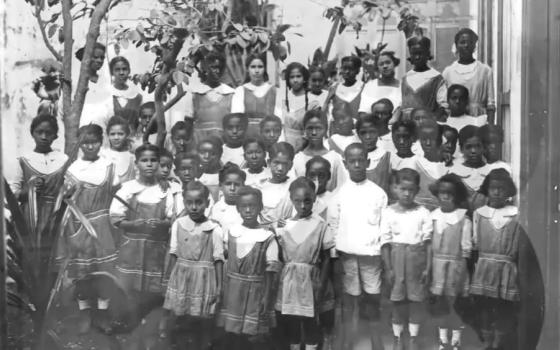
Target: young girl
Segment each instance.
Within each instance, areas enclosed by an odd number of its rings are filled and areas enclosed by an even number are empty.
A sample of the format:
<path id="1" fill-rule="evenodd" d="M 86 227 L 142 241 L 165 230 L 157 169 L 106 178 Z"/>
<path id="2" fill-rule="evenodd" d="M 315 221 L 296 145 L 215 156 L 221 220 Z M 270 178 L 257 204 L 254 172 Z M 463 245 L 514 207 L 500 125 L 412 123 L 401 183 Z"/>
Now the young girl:
<path id="1" fill-rule="evenodd" d="M 129 126 L 127 121 L 119 116 L 116 116 L 109 119 L 107 126 L 107 133 L 109 141 L 109 148 L 102 150 L 101 155 L 105 157 L 110 161 L 115 164 L 115 169 L 121 183 L 134 179 L 136 172 L 134 161 L 134 155 L 130 151 L 130 141 L 128 137 L 130 134 Z"/>
<path id="2" fill-rule="evenodd" d="M 415 168 L 415 159 L 414 154 L 412 151 L 412 146 L 416 138 L 416 124 L 410 120 L 399 121 L 393 125 L 391 132 L 394 145 L 396 152 L 391 154 L 391 170 L 399 170 L 403 168 Z"/>
<path id="3" fill-rule="evenodd" d="M 309 79 L 309 72 L 303 65 L 297 62 L 294 62 L 289 64 L 285 70 L 284 75 L 286 86 L 285 96 L 282 104 L 284 125 L 285 141 L 291 144 L 297 152 L 303 147 L 303 119 L 307 110 L 311 108 L 307 86 Z M 320 107 L 318 104 L 314 106 Z"/>
<path id="4" fill-rule="evenodd" d="M 192 181 L 186 185 L 184 193 L 184 203 L 187 215 L 176 220 L 172 226 L 169 250 L 170 260 L 167 271 L 169 278 L 164 304 L 165 314 L 160 324 L 160 332 L 166 333 L 168 314 L 172 313 L 176 316 L 187 316 L 193 320 L 192 324 L 195 328 L 191 330 L 194 337 L 192 346 L 197 349 L 204 349 L 208 348 L 213 327 L 213 318 L 217 311 L 217 307 L 220 303 L 222 289 L 224 256 L 223 233 L 219 224 L 208 219 L 205 214 L 209 204 L 209 193 L 208 188 L 198 181 Z"/>
<path id="5" fill-rule="evenodd" d="M 478 191 L 485 178 L 492 168 L 486 162 L 483 155 L 485 149 L 479 127 L 470 125 L 464 127 L 459 134 L 459 142 L 463 156 L 463 163 L 455 163 L 449 170 L 449 172 L 458 175 L 466 185 L 469 192 L 469 209 L 474 210 L 486 204 L 486 199 L 484 195 Z"/>
<path id="6" fill-rule="evenodd" d="M 276 309 L 280 315 L 280 320 L 284 327 L 290 346 L 290 350 L 300 350 L 300 344 L 304 342 L 306 350 L 317 349 L 321 336 L 321 331 L 315 318 L 318 314 L 318 305 L 329 275 L 330 257 L 329 250 L 334 247 L 334 238 L 327 236 L 327 225 L 325 220 L 313 214 L 313 204 L 316 198 L 314 183 L 304 177 L 295 180 L 290 186 L 290 198 L 297 214 L 291 219 L 287 221 L 285 226 L 279 229 L 277 235 L 284 262 L 281 275 L 276 304 Z"/>
<path id="7" fill-rule="evenodd" d="M 259 55 L 250 55 L 246 60 L 246 67 L 248 74 L 248 78 L 246 83 L 236 88 L 232 100 L 231 113 L 245 113 L 249 119 L 249 126 L 246 136 L 257 137 L 259 130 L 259 123 L 265 115 L 281 115 L 281 110 L 277 109 L 276 98 L 277 93 L 275 87 L 268 82 L 268 77 L 266 71 L 266 63 L 264 58 Z"/>
<path id="8" fill-rule="evenodd" d="M 442 157 L 447 167 L 451 167 L 455 162 L 460 162 L 462 156 L 460 151 L 457 147 L 458 140 L 459 136 L 458 130 L 447 125 L 441 125 L 442 143 L 441 147 Z"/>
<path id="9" fill-rule="evenodd" d="M 331 115 L 334 117 L 343 114 L 349 115 L 353 118 L 357 118 L 360 104 L 362 91 L 364 87 L 364 83 L 356 79 L 361 69 L 361 59 L 355 56 L 347 56 L 342 58 L 341 63 L 340 72 L 343 82 L 333 85 L 329 90 L 329 94 L 322 109 L 326 112 L 329 111 L 329 105 L 332 104 L 332 108 Z"/>
<path id="10" fill-rule="evenodd" d="M 313 65 L 309 67 L 309 100 L 312 104 L 316 103 L 318 106 L 323 107 L 326 100 L 328 94 L 328 90 L 324 90 L 327 78 L 326 80 L 326 75 L 323 69 L 318 66 Z"/>
<path id="11" fill-rule="evenodd" d="M 18 158 L 19 165 L 15 170 L 15 175 L 10 184 L 10 188 L 22 205 L 23 212 L 31 227 L 35 227 L 35 232 L 42 232 L 53 213 L 56 198 L 60 189 L 56 186 L 64 175 L 62 169 L 68 158 L 64 153 L 52 149 L 52 144 L 57 137 L 58 131 L 58 126 L 56 118 L 50 115 L 40 115 L 32 119 L 30 130 L 35 146 L 33 151 L 24 154 Z M 36 212 L 36 220 L 34 215 L 29 215 Z M 42 242 L 49 244 L 53 242 Z"/>
<path id="12" fill-rule="evenodd" d="M 438 120 L 444 118 L 447 106 L 446 95 L 447 92 L 444 79 L 440 73 L 434 69 L 428 66 L 428 61 L 432 59 L 430 51 L 431 42 L 429 38 L 425 37 L 413 37 L 408 40 L 407 44 L 409 49 L 410 56 L 409 60 L 413 66 L 412 70 L 408 71 L 402 81 L 402 110 L 404 118 L 408 118 L 412 109 L 417 108 L 424 108 L 435 115 Z"/>
<path id="13" fill-rule="evenodd" d="M 369 113 L 373 103 L 381 99 L 388 99 L 391 103 L 394 109 L 400 110 L 401 100 L 402 100 L 401 85 L 399 80 L 395 78 L 395 69 L 400 63 L 400 59 L 396 57 L 394 52 L 390 51 L 382 51 L 379 56 L 376 63 L 379 73 L 378 79 L 374 79 L 367 82 L 364 87 L 360 104 L 359 112 L 367 114 Z"/>
<path id="14" fill-rule="evenodd" d="M 513 331 L 515 324 L 517 310 L 520 300 L 520 285 L 519 264 L 520 250 L 529 246 L 528 238 L 519 222 L 519 213 L 516 207 L 508 204 L 508 199 L 516 195 L 516 187 L 508 172 L 503 169 L 495 169 L 488 174 L 480 188 L 480 192 L 488 198 L 487 205 L 478 208 L 473 215 L 473 229 L 474 249 L 478 250 L 479 257 L 472 278 L 470 293 L 478 297 L 479 311 L 481 315 L 483 341 L 487 349 L 504 349 L 504 343 L 509 333 Z"/>
<path id="15" fill-rule="evenodd" d="M 177 217 L 181 217 L 188 214 L 184 213 L 183 189 L 187 184 L 200 178 L 202 174 L 200 157 L 196 154 L 188 153 L 178 153 L 174 160 L 175 169 L 174 170 L 175 174 L 181 183 L 177 184 L 173 182 L 170 185 L 170 190 L 174 195 L 175 209 L 174 211 Z M 209 201 L 209 205 L 206 213 L 207 215 L 215 203 L 211 194 L 210 194 L 208 199 Z"/>
<path id="16" fill-rule="evenodd" d="M 244 114 L 239 113 L 235 114 L 228 114 L 223 117 L 223 136 L 222 138 L 224 142 L 222 155 L 221 156 L 222 165 L 231 162 L 240 166 L 241 166 L 244 160 L 244 153 L 243 146 L 248 125 L 248 119 Z"/>
<path id="17" fill-rule="evenodd" d="M 259 190 L 249 187 L 241 187 L 237 194 L 237 209 L 243 221 L 242 225 L 237 225 L 230 228 L 228 238 L 228 255 L 224 286 L 222 309 L 218 318 L 218 325 L 222 327 L 233 336 L 230 348 L 236 350 L 251 348 L 244 343 L 248 340 L 259 340 L 263 338 L 253 336 L 268 334 L 272 324 L 274 295 L 271 287 L 280 268 L 278 253 L 278 246 L 273 232 L 260 226 L 258 219 L 259 214 L 263 207 L 262 196 Z M 253 344 L 253 349 L 270 349 L 263 344 Z"/>
<path id="18" fill-rule="evenodd" d="M 339 115 L 335 116 L 331 124 L 332 135 L 328 139 L 328 143 L 329 149 L 334 151 L 338 153 L 342 156 L 347 146 L 353 143 L 360 141 L 354 130 L 354 120 L 351 116 L 347 115 Z"/>
<path id="19" fill-rule="evenodd" d="M 423 151 L 423 156 L 416 156 L 416 164 L 415 168 L 418 172 L 420 176 L 420 186 L 419 191 L 416 196 L 416 200 L 418 204 L 422 205 L 432 212 L 438 205 L 437 198 L 433 196 L 429 188 L 431 184 L 448 172 L 442 157 L 440 148 L 442 141 L 440 126 L 435 121 L 429 120 L 424 122 L 420 125 L 418 134 Z"/>
<path id="20" fill-rule="evenodd" d="M 164 274 L 164 264 L 167 252 L 169 237 L 169 231 L 174 208 L 174 202 L 171 191 L 165 191 L 158 182 L 158 173 L 160 153 L 158 147 L 150 144 L 145 144 L 136 149 L 135 153 L 138 178 L 125 183 L 117 193 L 118 199 L 114 199 L 111 205 L 110 212 L 111 218 L 114 225 L 124 231 L 124 239 L 117 256 L 116 269 L 120 280 L 128 291 L 140 302 L 162 297 L 165 291 L 162 281 Z"/>
<path id="21" fill-rule="evenodd" d="M 247 178 L 245 182 L 246 185 L 258 188 L 265 181 L 271 177 L 270 169 L 266 165 L 266 145 L 259 139 L 249 138 L 243 143 L 244 155 L 244 169 L 247 175 Z"/>
<path id="22" fill-rule="evenodd" d="M 451 347 L 455 350 L 461 349 L 461 336 L 463 325 L 459 315 L 454 311 L 455 298 L 467 296 L 469 289 L 469 273 L 467 267 L 467 260 L 471 256 L 472 244 L 472 223 L 465 208 L 468 198 L 468 192 L 460 178 L 453 174 L 448 174 L 441 177 L 431 188 L 433 195 L 438 198 L 439 208 L 430 213 L 433 224 L 433 236 L 432 240 L 433 258 L 431 277 L 430 292 L 436 296 L 436 303 L 438 311 L 439 345 L 440 350 L 448 349 L 449 343 L 448 330 L 452 330 Z"/>
<path id="23" fill-rule="evenodd" d="M 174 163 L 174 158 L 172 154 L 164 149 L 160 151 L 160 157 L 158 174 L 160 182 L 166 184 L 163 186 L 170 186 L 167 190 L 171 192 L 173 196 L 174 200 L 174 215 L 176 216 L 180 215 L 184 208 L 183 204 L 182 187 L 181 181 L 177 178 L 172 175 L 172 171 Z M 177 155 L 180 156 L 181 152 Z"/>
<path id="24" fill-rule="evenodd" d="M 65 185 L 75 191 L 72 196 L 80 215 L 73 210 L 65 230 L 64 250 L 68 261 L 65 275 L 69 281 L 76 281 L 90 273 L 100 271 L 113 272 L 116 256 L 116 246 L 115 241 L 119 239 L 110 221 L 109 210 L 113 196 L 119 183 L 114 164 L 99 155 L 103 136 L 103 131 L 100 126 L 93 124 L 80 128 L 82 158 L 75 161 L 68 169 Z M 97 326 L 106 332 L 110 332 L 108 310 L 109 302 L 109 296 L 105 294 L 103 290 L 96 291 L 91 288 L 76 288 L 76 296 L 80 312 L 84 317 L 79 331 L 87 331 L 90 325 L 90 313 L 95 301 L 97 305 L 97 313 L 92 315 Z M 86 228 L 90 224 L 94 231 Z"/>
<path id="25" fill-rule="evenodd" d="M 279 211 L 279 205 L 288 192 L 290 181 L 288 174 L 292 167 L 294 156 L 294 149 L 288 142 L 279 142 L 270 148 L 268 164 L 271 173 L 271 177 L 261 184 L 259 188 L 262 193 L 263 208 L 261 215 L 261 223 L 274 225 L 281 219 Z"/>
<path id="26" fill-rule="evenodd" d="M 488 124 L 481 127 L 480 131 L 485 148 L 484 156 L 488 164 L 492 169 L 496 169 L 501 168 L 506 169 L 511 175 L 512 170 L 510 165 L 502 160 L 501 161 L 502 153 L 501 153 L 504 140 L 503 130 L 500 126 Z"/>
<path id="27" fill-rule="evenodd" d="M 242 219 L 237 210 L 236 205 L 239 189 L 245 185 L 246 177 L 246 173 L 233 163 L 227 163 L 220 171 L 219 176 L 220 188 L 223 195 L 217 203 L 212 206 L 209 216 L 211 219 L 219 223 L 226 233 L 229 228 L 242 223 Z"/>
<path id="28" fill-rule="evenodd" d="M 283 127 L 282 121 L 279 117 L 271 115 L 273 116 L 267 116 L 262 119 L 260 123 L 260 135 L 265 145 L 267 153 L 272 145 L 280 141 L 281 136 Z"/>
<path id="29" fill-rule="evenodd" d="M 368 153 L 369 165 L 367 171 L 367 178 L 375 183 L 387 193 L 389 189 L 389 182 L 391 170 L 390 157 L 390 153 L 386 150 L 377 146 L 378 142 L 378 137 L 380 131 L 384 129 L 385 125 L 380 119 L 371 115 L 366 115 L 358 120 L 356 124 L 357 133 L 360 140 L 364 145 Z"/>
<path id="30" fill-rule="evenodd" d="M 420 182 L 420 176 L 414 169 L 404 168 L 397 172 L 396 181 L 399 188 L 398 195 L 398 202 L 388 207 L 382 214 L 381 230 L 382 234 L 382 248 L 387 283 L 392 286 L 390 299 L 394 306 L 392 321 L 392 325 L 394 336 L 394 349 L 403 349 L 402 335 L 404 330 L 404 326 L 407 322 L 410 337 L 408 350 L 419 350 L 418 335 L 425 305 L 423 303 L 427 296 L 427 285 L 432 263 L 431 237 L 433 228 L 430 212 L 424 207 L 416 203 L 414 199 L 419 190 Z"/>
<path id="31" fill-rule="evenodd" d="M 201 166 L 202 174 L 199 179 L 204 185 L 208 187 L 212 196 L 214 203 L 219 199 L 219 172 L 222 166 L 220 159 L 222 155 L 222 144 L 220 140 L 215 137 L 210 137 L 201 141 L 198 146 L 198 152 L 201 162 Z"/>
<path id="32" fill-rule="evenodd" d="M 307 144 L 302 151 L 298 152 L 294 159 L 294 170 L 296 178 L 305 175 L 305 163 L 314 156 L 321 156 L 328 160 L 331 164 L 331 178 L 327 187 L 328 191 L 332 191 L 341 186 L 345 179 L 345 174 L 342 156 L 333 150 L 328 151 L 324 144 L 324 140 L 327 133 L 328 124 L 326 116 L 322 111 L 316 110 L 311 110 L 305 113 L 303 124 L 305 136 L 307 140 Z"/>
<path id="33" fill-rule="evenodd" d="M 196 150 L 196 143 L 193 136 L 193 122 L 191 119 L 187 119 L 184 121 L 179 121 L 173 125 L 170 131 L 170 136 L 165 139 L 164 147 L 174 156 L 178 153 L 185 152 L 190 152 Z"/>
<path id="34" fill-rule="evenodd" d="M 389 127 L 389 123 L 394 124 L 391 120 L 394 112 L 394 106 L 390 99 L 382 98 L 371 105 L 371 114 L 376 117 L 382 122 L 381 124 L 382 128 L 377 131 L 379 131 L 378 140 L 378 147 L 392 153 L 397 152 L 393 143 L 391 131 Z"/>
<path id="35" fill-rule="evenodd" d="M 468 89 L 470 97 L 469 110 L 470 115 L 476 117 L 484 115 L 488 115 L 488 122 L 493 125 L 496 107 L 495 103 L 493 77 L 492 69 L 487 65 L 475 59 L 473 55 L 478 39 L 477 33 L 468 28 L 463 28 L 456 33 L 455 38 L 455 45 L 460 58 L 445 69 L 442 74 L 448 85 L 456 84 L 460 84 L 464 86 Z"/>
<path id="36" fill-rule="evenodd" d="M 469 92 L 467 88 L 462 85 L 454 84 L 447 89 L 447 99 L 449 107 L 449 115 L 445 123 L 446 124 L 460 131 L 464 126 L 469 125 L 482 126 L 487 123 L 486 115 L 480 116 L 471 116 L 467 114 L 469 102 Z"/>

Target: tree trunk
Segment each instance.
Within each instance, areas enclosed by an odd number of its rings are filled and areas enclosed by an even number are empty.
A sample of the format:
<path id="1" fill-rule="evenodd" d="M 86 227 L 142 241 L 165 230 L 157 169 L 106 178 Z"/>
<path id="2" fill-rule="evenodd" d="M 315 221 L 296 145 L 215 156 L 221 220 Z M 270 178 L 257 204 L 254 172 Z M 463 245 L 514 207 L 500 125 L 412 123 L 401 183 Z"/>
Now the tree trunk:
<path id="1" fill-rule="evenodd" d="M 72 0 L 63 0 L 62 3 L 63 30 L 64 36 L 64 50 L 62 64 L 63 64 L 62 97 L 62 116 L 64 124 L 65 142 L 65 152 L 69 152 L 71 148 L 71 145 L 75 143 L 77 139 L 77 131 L 70 128 L 68 121 L 71 115 L 72 101 L 72 71 L 73 37 L 73 22 L 71 12 Z"/>
<path id="2" fill-rule="evenodd" d="M 331 49 L 334 38 L 339 27 L 340 21 L 340 17 L 336 17 L 331 28 L 324 52 L 324 56 L 325 62 L 328 61 L 328 57 Z"/>
<path id="3" fill-rule="evenodd" d="M 97 5 L 92 15 L 86 39 L 86 43 L 80 69 L 79 77 L 76 90 L 69 114 L 65 116 L 64 122 L 65 124 L 65 152 L 69 153 L 78 139 L 78 131 L 80 119 L 84 104 L 89 82 L 89 67 L 95 44 L 100 34 L 100 25 L 111 4 L 112 0 L 101 0 Z M 65 57 L 71 60 L 72 52 L 69 56 L 65 51 Z M 64 2 L 71 3 L 71 0 L 64 0 Z"/>

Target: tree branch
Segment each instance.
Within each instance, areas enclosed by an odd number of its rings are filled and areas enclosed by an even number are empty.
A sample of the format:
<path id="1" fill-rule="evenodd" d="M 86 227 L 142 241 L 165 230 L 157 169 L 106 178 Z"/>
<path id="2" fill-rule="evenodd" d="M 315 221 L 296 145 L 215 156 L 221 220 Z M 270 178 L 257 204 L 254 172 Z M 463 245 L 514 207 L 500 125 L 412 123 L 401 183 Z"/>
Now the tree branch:
<path id="1" fill-rule="evenodd" d="M 44 42 L 47 48 L 53 55 L 57 61 L 61 62 L 64 60 L 63 59 L 62 55 L 58 52 L 56 50 L 52 45 L 46 33 L 45 28 L 46 26 L 43 21 L 41 15 L 41 9 L 39 1 L 35 1 L 35 16 L 37 20 L 40 31 Z"/>

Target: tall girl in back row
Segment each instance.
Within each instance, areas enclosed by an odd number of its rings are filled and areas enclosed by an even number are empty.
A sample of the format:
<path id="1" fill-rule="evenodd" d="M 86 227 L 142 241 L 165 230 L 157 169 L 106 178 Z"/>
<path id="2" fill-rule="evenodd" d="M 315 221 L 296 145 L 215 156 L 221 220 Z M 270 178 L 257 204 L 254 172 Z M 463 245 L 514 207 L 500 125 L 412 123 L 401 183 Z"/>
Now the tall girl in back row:
<path id="1" fill-rule="evenodd" d="M 259 122 L 267 115 L 281 115 L 281 111 L 276 107 L 276 103 L 277 92 L 275 87 L 268 82 L 268 76 L 266 72 L 266 62 L 263 56 L 257 55 L 251 55 L 246 60 L 246 68 L 248 75 L 246 83 L 236 88 L 232 100 L 231 113 L 245 113 L 249 118 L 249 127 L 247 133 L 247 137 L 258 137 L 259 133 Z"/>
<path id="2" fill-rule="evenodd" d="M 302 148 L 303 144 L 303 119 L 306 112 L 310 107 L 309 93 L 306 88 L 309 80 L 309 72 L 301 63 L 293 62 L 288 65 L 284 73 L 284 77 L 286 85 L 286 89 L 284 98 L 282 102 L 284 129 L 286 142 L 290 143 L 295 148 L 296 152 Z"/>

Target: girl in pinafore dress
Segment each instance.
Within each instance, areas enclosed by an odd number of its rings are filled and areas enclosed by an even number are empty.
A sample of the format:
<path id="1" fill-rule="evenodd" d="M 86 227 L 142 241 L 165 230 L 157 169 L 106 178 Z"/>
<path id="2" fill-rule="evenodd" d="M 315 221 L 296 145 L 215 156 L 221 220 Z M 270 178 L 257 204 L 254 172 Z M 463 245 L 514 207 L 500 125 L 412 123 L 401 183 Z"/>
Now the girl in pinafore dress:
<path id="1" fill-rule="evenodd" d="M 268 152 L 271 146 L 279 142 L 282 135 L 283 126 L 282 121 L 278 116 L 270 115 L 263 118 L 260 123 L 260 137 L 264 142 L 266 151 Z"/>
<path id="2" fill-rule="evenodd" d="M 164 336 L 167 331 L 167 323 L 170 312 L 175 316 L 187 316 L 195 320 L 191 324 L 196 327 L 192 331 L 194 336 L 193 347 L 197 349 L 207 349 L 211 338 L 211 332 L 213 328 L 213 319 L 220 301 L 223 277 L 224 249 L 222 229 L 219 224 L 208 219 L 205 214 L 209 204 L 209 193 L 208 188 L 198 181 L 192 181 L 187 184 L 184 191 L 184 203 L 188 215 L 176 220 L 172 226 L 169 252 L 170 256 L 170 262 L 166 272 L 169 279 L 164 304 L 165 314 L 160 323 L 160 331 Z"/>
<path id="3" fill-rule="evenodd" d="M 385 149 L 378 146 L 378 137 L 381 131 L 384 127 L 384 123 L 377 117 L 368 114 L 357 121 L 356 126 L 358 136 L 368 152 L 368 158 L 370 163 L 367 170 L 367 178 L 375 183 L 387 193 L 389 190 L 389 181 L 391 172 L 390 153 Z"/>
<path id="4" fill-rule="evenodd" d="M 343 80 L 342 82 L 334 85 L 329 89 L 329 93 L 322 110 L 329 113 L 329 108 L 332 104 L 331 115 L 334 119 L 338 115 L 345 114 L 357 119 L 361 100 L 361 95 L 365 85 L 362 81 L 357 80 L 356 78 L 360 71 L 362 63 L 359 57 L 353 56 L 346 56 L 341 59 L 340 74 Z"/>
<path id="5" fill-rule="evenodd" d="M 169 230 L 174 213 L 174 200 L 171 191 L 165 191 L 158 182 L 159 154 L 159 147 L 149 144 L 145 144 L 136 149 L 135 154 L 138 171 L 138 178 L 125 183 L 116 195 L 120 199 L 114 199 L 111 205 L 110 212 L 111 218 L 114 225 L 124 231 L 123 241 L 119 250 L 116 265 L 117 274 L 125 287 L 133 296 L 137 296 L 141 300 L 161 300 L 165 291 L 162 281 L 169 240 Z"/>
<path id="6" fill-rule="evenodd" d="M 316 198 L 314 183 L 309 179 L 302 177 L 295 180 L 290 186 L 290 197 L 296 212 L 294 217 L 286 221 L 285 226 L 277 230 L 278 242 L 282 253 L 284 264 L 282 269 L 276 304 L 276 308 L 290 345 L 291 350 L 299 350 L 302 342 L 307 350 L 316 349 L 321 338 L 321 330 L 316 318 L 319 313 L 318 307 L 329 277 L 330 257 L 329 251 L 334 247 L 334 238 L 327 236 L 327 225 L 325 220 L 313 213 L 313 204 Z"/>
<path id="7" fill-rule="evenodd" d="M 222 139 L 223 143 L 221 159 L 221 163 L 224 164 L 231 162 L 241 167 L 244 161 L 244 152 L 243 145 L 246 138 L 246 134 L 248 126 L 248 119 L 246 115 L 241 113 L 233 114 L 224 115 L 223 122 L 223 134 Z"/>
<path id="8" fill-rule="evenodd" d="M 214 203 L 218 201 L 219 197 L 219 172 L 222 166 L 222 164 L 220 160 L 223 152 L 222 142 L 215 137 L 210 137 L 200 141 L 198 148 L 198 152 L 201 162 L 202 175 L 200 176 L 199 181 L 209 188 Z"/>
<path id="9" fill-rule="evenodd" d="M 80 146 L 83 154 L 82 158 L 75 161 L 68 169 L 65 183 L 68 188 L 74 191 L 72 198 L 77 208 L 72 210 L 65 231 L 64 241 L 60 243 L 58 259 L 67 259 L 65 284 L 69 285 L 75 281 L 75 293 L 80 311 L 83 317 L 80 323 L 80 331 L 85 332 L 89 328 L 91 320 L 89 316 L 93 303 L 97 303 L 97 309 L 92 316 L 96 325 L 106 332 L 110 332 L 108 312 L 109 298 L 101 287 L 90 286 L 88 280 L 79 280 L 91 273 L 100 271 L 114 273 L 114 266 L 117 255 L 115 242 L 119 239 L 115 230 L 111 224 L 109 213 L 109 208 L 114 194 L 119 183 L 114 164 L 99 155 L 103 131 L 100 126 L 92 124 L 80 128 L 79 132 L 83 140 Z M 94 228 L 92 233 L 86 227 L 88 223 Z"/>
<path id="10" fill-rule="evenodd" d="M 453 166 L 449 168 L 449 173 L 453 173 L 459 176 L 466 185 L 469 192 L 469 208 L 472 212 L 486 204 L 486 197 L 478 191 L 485 178 L 493 168 L 485 162 L 484 155 L 485 145 L 479 128 L 475 126 L 469 125 L 463 128 L 459 133 L 459 142 L 463 158 L 463 163 L 456 162 Z"/>
<path id="11" fill-rule="evenodd" d="M 442 75 L 434 69 L 428 66 L 428 62 L 432 57 L 430 51 L 431 40 L 426 37 L 411 37 L 407 43 L 410 54 L 409 60 L 413 66 L 413 69 L 407 72 L 403 78 L 401 86 L 402 92 L 402 106 L 403 118 L 408 119 L 412 110 L 418 108 L 422 108 L 434 114 L 439 121 L 445 117 L 445 109 L 447 106 L 447 91 L 445 81 Z"/>
<path id="12" fill-rule="evenodd" d="M 306 113 L 303 121 L 304 127 L 304 131 L 307 143 L 303 149 L 294 156 L 294 172 L 296 177 L 305 176 L 305 163 L 314 156 L 321 156 L 328 160 L 331 164 L 331 178 L 327 187 L 328 191 L 333 191 L 338 188 L 343 184 L 347 177 L 344 168 L 343 159 L 341 155 L 335 151 L 327 149 L 324 144 L 324 140 L 327 134 L 328 124 L 326 115 L 321 110 L 311 110 Z"/>
<path id="13" fill-rule="evenodd" d="M 398 171 L 396 175 L 396 182 L 399 188 L 398 195 L 398 202 L 384 210 L 381 217 L 382 243 L 383 258 L 385 265 L 386 282 L 392 286 L 390 299 L 393 304 L 392 326 L 394 335 L 394 349 L 401 349 L 403 345 L 402 337 L 405 325 L 407 322 L 410 337 L 408 350 L 419 350 L 418 335 L 421 322 L 423 318 L 425 305 L 422 303 L 426 300 L 432 261 L 431 237 L 432 233 L 432 221 L 428 209 L 414 202 L 415 197 L 418 192 L 420 184 L 420 175 L 413 169 L 405 168 Z"/>
<path id="14" fill-rule="evenodd" d="M 344 151 L 346 147 L 353 143 L 360 142 L 360 140 L 356 133 L 354 129 L 355 125 L 354 120 L 350 115 L 344 114 L 344 115 L 336 115 L 331 123 L 331 133 L 328 139 L 328 148 L 338 153 L 342 156 L 344 155 Z"/>
<path id="15" fill-rule="evenodd" d="M 219 223 L 224 230 L 226 234 L 230 227 L 232 227 L 243 222 L 236 207 L 237 194 L 240 188 L 245 185 L 246 177 L 246 173 L 233 163 L 227 163 L 220 171 L 219 175 L 220 187 L 222 195 L 219 201 L 213 205 L 210 211 L 209 218 Z"/>
<path id="16" fill-rule="evenodd" d="M 502 160 L 502 149 L 504 141 L 504 135 L 502 127 L 496 125 L 486 124 L 480 128 L 480 131 L 482 138 L 483 143 L 485 146 L 484 156 L 488 165 L 493 169 L 503 168 L 507 170 L 511 175 L 512 173 L 511 165 L 506 162 Z"/>
<path id="17" fill-rule="evenodd" d="M 281 115 L 281 111 L 277 106 L 276 100 L 277 96 L 276 88 L 268 82 L 265 59 L 259 55 L 250 55 L 246 60 L 246 67 L 248 75 L 248 79 L 246 83 L 236 88 L 232 100 L 231 113 L 245 113 L 249 119 L 249 127 L 247 131 L 247 136 L 254 137 L 258 137 L 259 133 L 259 122 L 267 115 Z"/>
<path id="18" fill-rule="evenodd" d="M 455 300 L 459 297 L 464 297 L 468 295 L 470 282 L 467 261 L 471 255 L 472 245 L 472 222 L 465 209 L 468 198 L 467 189 L 459 177 L 453 174 L 448 174 L 443 176 L 431 187 L 433 195 L 438 198 L 439 208 L 431 213 L 434 229 L 432 241 L 433 256 L 431 286 L 429 291 L 436 296 L 436 315 L 438 319 L 439 337 L 439 350 L 448 350 L 449 342 L 448 330 L 452 330 L 451 346 L 453 350 L 459 350 L 461 346 L 461 336 L 463 325 L 461 319 L 455 310 Z"/>
<path id="19" fill-rule="evenodd" d="M 275 296 L 271 287 L 280 268 L 278 253 L 278 246 L 273 232 L 260 226 L 258 220 L 259 214 L 263 207 L 261 191 L 250 187 L 243 187 L 238 191 L 237 208 L 243 220 L 243 224 L 231 227 L 229 231 L 226 268 L 223 297 L 222 309 L 218 318 L 218 326 L 222 327 L 232 336 L 231 349 L 242 350 L 249 348 L 244 342 L 253 340 L 253 349 L 269 349 L 266 344 L 262 344 L 263 336 L 269 334 L 270 329 L 274 322 L 273 302 Z"/>
<path id="20" fill-rule="evenodd" d="M 270 169 L 267 167 L 266 158 L 267 153 L 265 143 L 260 139 L 250 138 L 245 140 L 243 145 L 244 153 L 244 161 L 243 169 L 246 173 L 246 178 L 245 185 L 259 188 L 261 184 L 271 177 Z"/>
<path id="21" fill-rule="evenodd" d="M 309 74 L 309 100 L 312 104 L 316 103 L 322 108 L 324 105 L 328 95 L 328 90 L 325 89 L 326 80 L 326 73 L 320 66 L 313 65 L 308 68 Z"/>
<path id="22" fill-rule="evenodd" d="M 473 213 L 473 229 L 474 249 L 478 250 L 478 260 L 472 278 L 470 293 L 478 297 L 479 311 L 481 317 L 483 342 L 487 349 L 505 349 L 504 341 L 513 335 L 520 298 L 520 286 L 521 276 L 519 268 L 520 264 L 521 247 L 528 248 L 528 238 L 520 224 L 518 209 L 508 203 L 508 199 L 516 195 L 516 187 L 508 172 L 504 169 L 494 169 L 486 176 L 480 190 L 488 199 L 487 205 L 479 208 Z"/>
<path id="23" fill-rule="evenodd" d="M 121 183 L 134 179 L 136 172 L 134 161 L 134 156 L 130 151 L 130 141 L 128 138 L 130 131 L 128 123 L 125 119 L 118 116 L 110 118 L 107 127 L 107 133 L 109 141 L 109 148 L 103 149 L 100 154 L 105 157 L 113 163 L 115 164 L 115 169 Z"/>
<path id="24" fill-rule="evenodd" d="M 435 181 L 448 172 L 448 169 L 443 161 L 440 147 L 442 142 L 441 129 L 439 125 L 434 120 L 424 120 L 418 129 L 418 135 L 423 152 L 422 156 L 415 156 L 416 160 L 416 165 L 415 170 L 420 174 L 420 186 L 419 191 L 416 197 L 416 202 L 431 211 L 438 207 L 438 199 L 430 192 L 430 187 Z"/>
<path id="25" fill-rule="evenodd" d="M 42 232 L 53 213 L 56 198 L 60 189 L 56 186 L 64 175 L 62 169 L 68 158 L 64 153 L 52 149 L 52 144 L 57 137 L 58 127 L 56 117 L 49 115 L 40 115 L 32 119 L 30 131 L 36 146 L 33 151 L 24 154 L 18 158 L 18 165 L 15 170 L 15 176 L 10 182 L 10 187 L 17 199 L 21 202 L 22 210 L 26 220 L 30 223 L 29 227 L 35 227 L 36 232 Z M 42 242 L 48 245 L 44 248 L 50 252 L 52 242 Z M 32 215 L 33 211 L 37 214 Z"/>

